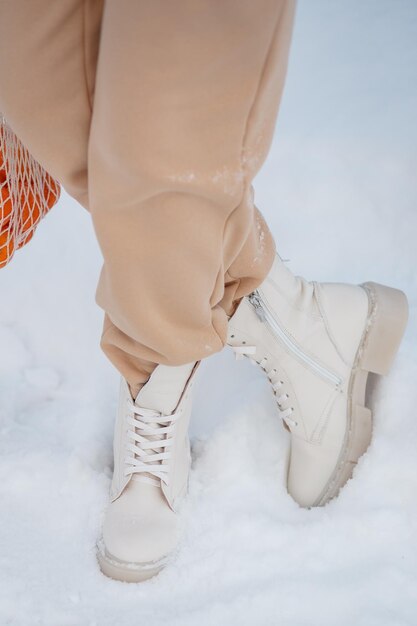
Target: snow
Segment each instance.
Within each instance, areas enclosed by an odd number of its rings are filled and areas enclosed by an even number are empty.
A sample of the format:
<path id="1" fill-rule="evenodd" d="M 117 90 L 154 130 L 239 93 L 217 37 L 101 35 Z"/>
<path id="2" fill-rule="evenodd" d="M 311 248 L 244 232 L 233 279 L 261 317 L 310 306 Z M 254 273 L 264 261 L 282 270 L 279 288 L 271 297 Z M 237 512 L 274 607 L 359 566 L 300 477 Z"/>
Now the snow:
<path id="1" fill-rule="evenodd" d="M 371 395 L 375 414 L 374 441 L 339 498 L 320 510 L 301 510 L 287 495 L 283 480 L 288 440 L 277 416 L 266 380 L 245 360 L 236 363 L 228 350 L 210 357 L 201 368 L 192 425 L 193 461 L 189 498 L 183 510 L 184 537 L 175 562 L 152 581 L 132 586 L 107 579 L 98 571 L 94 548 L 111 479 L 112 435 L 119 378 L 98 347 L 103 314 L 93 300 L 101 262 L 89 215 L 66 196 L 45 220 L 33 240 L 0 275 L 0 344 L 2 348 L 0 363 L 0 626 L 197 626 L 307 626 L 414 626 L 417 622 L 417 493 L 416 347 L 417 335 L 417 180 L 417 3 L 413 0 L 386 1 L 302 0 L 299 4 L 288 78 L 272 152 L 256 182 L 256 200 L 271 226 L 281 255 L 290 260 L 290 268 L 310 279 L 361 282 L 371 279 L 403 288 L 410 299 L 411 315 L 406 337 L 390 376 L 373 382 Z"/>

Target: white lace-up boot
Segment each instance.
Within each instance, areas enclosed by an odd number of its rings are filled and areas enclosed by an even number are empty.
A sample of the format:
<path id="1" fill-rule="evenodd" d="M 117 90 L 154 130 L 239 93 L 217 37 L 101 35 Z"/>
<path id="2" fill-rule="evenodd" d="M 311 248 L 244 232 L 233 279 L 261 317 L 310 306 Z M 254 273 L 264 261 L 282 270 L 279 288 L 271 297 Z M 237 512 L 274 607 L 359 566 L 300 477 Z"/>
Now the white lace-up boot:
<path id="1" fill-rule="evenodd" d="M 366 450 L 371 440 L 372 416 L 370 409 L 365 406 L 365 393 L 368 373 L 387 374 L 400 343 L 406 325 L 408 309 L 406 297 L 401 291 L 373 283 L 358 285 L 308 282 L 293 275 L 277 256 L 269 275 L 256 291 L 242 299 L 229 322 L 228 341 L 237 354 L 247 356 L 263 368 L 272 384 L 281 418 L 292 436 L 287 479 L 288 492 L 303 507 L 323 505 L 335 496 L 349 478 L 358 459 Z"/>
<path id="2" fill-rule="evenodd" d="M 127 382 L 122 377 L 114 438 L 114 471 L 110 495 L 110 503 L 105 514 L 102 537 L 97 544 L 98 561 L 104 574 L 113 578 L 128 582 L 140 582 L 153 576 L 161 570 L 175 550 L 179 537 L 177 510 L 187 490 L 190 459 L 188 428 L 191 411 L 191 392 L 198 363 L 192 363 L 183 366 L 173 367 L 158 365 L 133 402 Z"/>

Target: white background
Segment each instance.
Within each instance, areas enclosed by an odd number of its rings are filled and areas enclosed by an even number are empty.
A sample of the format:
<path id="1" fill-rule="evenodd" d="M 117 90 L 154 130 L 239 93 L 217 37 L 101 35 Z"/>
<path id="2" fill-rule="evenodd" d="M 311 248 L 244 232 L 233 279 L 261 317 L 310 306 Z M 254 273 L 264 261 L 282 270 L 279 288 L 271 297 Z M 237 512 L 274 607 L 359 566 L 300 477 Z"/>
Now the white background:
<path id="1" fill-rule="evenodd" d="M 112 437 L 119 378 L 98 348 L 103 314 L 93 301 L 101 260 L 88 213 L 66 196 L 40 226 L 34 239 L 0 275 L 0 625 L 27 626 L 207 626 L 306 626 L 414 626 L 417 622 L 417 208 L 417 2 L 413 0 L 300 0 L 287 82 L 271 154 L 256 182 L 256 200 L 273 230 L 281 256 L 290 260 L 290 268 L 309 279 L 360 282 L 371 279 L 402 288 L 410 299 L 411 315 L 406 337 L 390 376 L 373 384 L 372 399 L 375 415 L 374 441 L 339 498 L 320 510 L 302 510 L 287 496 L 283 480 L 287 437 L 278 420 L 267 382 L 247 361 L 235 363 L 229 350 L 210 358 L 201 368 L 192 425 L 194 459 L 189 498 L 183 516 L 185 531 L 177 560 L 155 579 L 141 585 L 128 585 L 107 579 L 98 571 L 94 548 L 111 479 Z"/>

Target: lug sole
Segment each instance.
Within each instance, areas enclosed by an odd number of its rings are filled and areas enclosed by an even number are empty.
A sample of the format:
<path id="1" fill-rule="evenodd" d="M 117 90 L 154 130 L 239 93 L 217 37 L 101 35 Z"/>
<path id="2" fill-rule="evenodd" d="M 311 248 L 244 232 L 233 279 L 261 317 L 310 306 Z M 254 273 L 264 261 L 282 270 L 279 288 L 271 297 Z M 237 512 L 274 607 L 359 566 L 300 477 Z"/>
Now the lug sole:
<path id="1" fill-rule="evenodd" d="M 353 471 L 359 459 L 368 449 L 372 436 L 372 412 L 365 404 L 366 387 L 369 373 L 387 376 L 401 342 L 408 321 L 408 306 L 407 299 L 404 293 L 396 289 L 384 286 L 376 283 L 369 282 L 361 285 L 368 293 L 369 307 L 369 315 L 355 360 L 349 385 L 348 398 L 348 426 L 344 444 L 337 467 L 321 495 L 312 506 L 322 506 L 338 495 L 340 490 L 352 476 Z"/>
<path id="2" fill-rule="evenodd" d="M 145 564 L 123 562 L 116 559 L 107 553 L 103 543 L 99 542 L 97 546 L 96 556 L 101 570 L 103 574 L 112 579 L 124 582 L 130 582 L 134 583 L 143 582 L 157 575 L 163 569 L 167 562 L 166 558 L 154 563 L 143 563 Z"/>

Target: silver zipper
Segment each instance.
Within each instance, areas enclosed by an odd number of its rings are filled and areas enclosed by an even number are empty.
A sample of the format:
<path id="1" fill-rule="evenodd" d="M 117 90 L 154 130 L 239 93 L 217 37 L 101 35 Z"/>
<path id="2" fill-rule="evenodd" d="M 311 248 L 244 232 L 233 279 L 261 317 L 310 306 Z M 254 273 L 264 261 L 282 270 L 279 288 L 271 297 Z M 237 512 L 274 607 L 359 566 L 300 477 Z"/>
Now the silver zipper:
<path id="1" fill-rule="evenodd" d="M 340 385 L 343 381 L 340 377 L 318 363 L 302 350 L 298 344 L 294 341 L 282 327 L 277 320 L 262 297 L 259 291 L 257 289 L 248 296 L 249 301 L 254 308 L 257 315 L 262 322 L 267 324 L 290 351 L 319 375 L 336 385 Z"/>

